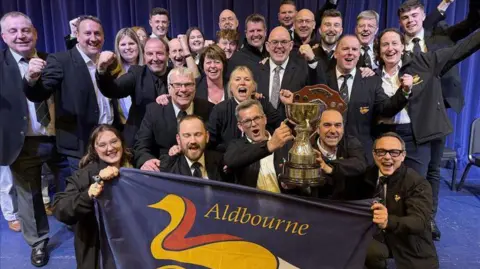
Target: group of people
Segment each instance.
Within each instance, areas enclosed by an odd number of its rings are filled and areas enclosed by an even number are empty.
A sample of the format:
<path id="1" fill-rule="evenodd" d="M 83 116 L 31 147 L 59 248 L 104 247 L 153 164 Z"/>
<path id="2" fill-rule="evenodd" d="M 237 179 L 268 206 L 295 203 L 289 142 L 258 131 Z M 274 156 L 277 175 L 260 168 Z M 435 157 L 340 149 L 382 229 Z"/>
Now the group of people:
<path id="1" fill-rule="evenodd" d="M 397 11 L 402 30 L 390 27 L 379 33 L 379 15 L 373 10 L 362 11 L 358 16 L 354 35 L 343 35 L 343 17 L 336 8 L 337 0 L 329 0 L 315 13 L 307 9 L 298 10 L 294 1 L 283 0 L 278 11 L 279 25 L 268 31 L 264 15 L 252 14 L 245 19 L 245 34 L 237 32 L 239 22 L 233 10 L 223 10 L 219 17 L 219 29 L 215 42 L 207 40 L 199 27 L 191 27 L 186 34 L 169 38 L 170 13 L 162 8 L 153 8 L 150 13 L 151 34 L 141 27 L 123 28 L 117 32 L 114 51 L 103 51 L 104 32 L 99 18 L 88 15 L 73 19 L 70 23 L 72 32 L 65 37 L 67 50 L 48 55 L 36 50 L 37 32 L 29 17 L 21 12 L 9 12 L 0 19 L 2 37 L 8 47 L 0 52 L 0 154 L 2 198 L 2 211 L 14 186 L 18 196 L 9 202 L 18 205 L 18 220 L 8 220 L 11 227 L 15 224 L 31 248 L 31 263 L 39 268 L 48 263 L 49 225 L 42 198 L 42 166 L 48 165 L 58 182 L 52 212 L 58 220 L 72 226 L 75 232 L 75 251 L 78 268 L 99 268 L 99 237 L 93 199 L 101 195 L 104 184 L 118 176 L 120 167 L 134 167 L 142 170 L 167 172 L 237 184 L 272 192 L 311 198 L 343 200 L 378 198 L 372 206 L 373 221 L 379 228 L 368 250 L 365 264 L 366 268 L 386 268 L 386 259 L 393 258 L 399 268 L 439 268 L 438 259 L 433 241 L 441 238 L 435 223 L 440 176 L 439 172 L 445 137 L 453 130 L 446 113 L 448 107 L 460 112 L 464 103 L 460 78 L 456 64 L 480 49 L 480 4 L 471 0 L 469 13 L 465 20 L 452 26 L 446 26 L 444 13 L 453 0 L 444 0 L 427 16 L 423 5 L 417 0 L 406 0 Z M 302 188 L 279 182 L 279 175 L 295 138 L 292 123 L 287 120 L 285 106 L 294 102 L 294 93 L 308 85 L 324 84 L 337 91 L 349 108 L 344 114 L 334 109 L 324 110 L 311 138 L 324 179 L 321 187 Z M 95 176 L 103 180 L 96 183 Z"/>

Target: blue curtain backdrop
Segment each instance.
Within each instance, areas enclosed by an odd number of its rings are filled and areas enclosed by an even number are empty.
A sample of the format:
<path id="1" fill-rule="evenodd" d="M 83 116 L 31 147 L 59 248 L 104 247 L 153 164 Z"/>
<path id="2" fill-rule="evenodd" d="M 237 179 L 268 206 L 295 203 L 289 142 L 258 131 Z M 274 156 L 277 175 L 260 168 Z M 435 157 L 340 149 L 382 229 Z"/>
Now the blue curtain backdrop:
<path id="1" fill-rule="evenodd" d="M 233 9 L 240 21 L 240 30 L 244 31 L 244 19 L 250 14 L 256 12 L 262 14 L 266 17 L 269 29 L 278 24 L 277 17 L 280 0 L 199 0 L 195 1 L 179 0 L 2 0 L 0 4 L 0 14 L 15 10 L 23 12 L 30 16 L 39 34 L 38 49 L 47 52 L 53 52 L 65 50 L 63 37 L 69 33 L 69 20 L 83 14 L 91 14 L 99 17 L 103 23 L 106 39 L 104 49 L 113 49 L 113 43 L 116 32 L 121 28 L 135 25 L 144 26 L 149 32 L 148 18 L 149 10 L 153 7 L 163 7 L 169 10 L 171 14 L 170 37 L 186 32 L 189 26 L 200 26 L 207 38 L 213 39 L 218 28 L 218 15 L 225 8 Z M 480 71 L 480 54 L 478 52 L 460 64 L 460 70 L 463 81 L 466 104 L 462 112 L 458 115 L 450 111 L 449 115 L 455 130 L 447 139 L 447 146 L 456 149 L 460 157 L 460 165 L 462 169 L 466 162 L 471 121 L 480 116 L 480 109 L 478 105 L 480 100 Z M 380 15 L 380 30 L 389 27 L 398 27 L 397 10 L 402 0 L 339 0 L 339 8 L 344 17 L 344 33 L 353 33 L 356 22 L 356 17 L 361 10 L 371 9 L 376 10 Z M 458 0 L 453 3 L 446 13 L 448 23 L 453 24 L 462 20 L 466 15 L 468 7 L 468 0 Z M 296 0 L 298 9 L 307 8 L 311 10 L 316 10 L 324 4 L 326 0 Z M 427 12 L 434 9 L 441 0 L 424 0 Z"/>

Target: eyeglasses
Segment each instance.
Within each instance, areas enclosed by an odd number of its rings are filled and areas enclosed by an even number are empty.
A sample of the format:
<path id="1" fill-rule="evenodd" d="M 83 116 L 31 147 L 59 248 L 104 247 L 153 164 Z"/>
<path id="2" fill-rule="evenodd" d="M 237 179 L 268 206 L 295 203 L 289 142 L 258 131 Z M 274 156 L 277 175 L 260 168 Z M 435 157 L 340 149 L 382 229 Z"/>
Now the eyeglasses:
<path id="1" fill-rule="evenodd" d="M 257 124 L 259 124 L 261 119 L 263 119 L 264 115 L 260 115 L 258 116 L 257 116 L 252 119 L 247 119 L 240 122 L 243 126 L 247 128 L 251 127 L 252 123 L 255 122 Z"/>
<path id="2" fill-rule="evenodd" d="M 173 88 L 177 89 L 181 89 L 183 87 L 187 88 L 191 88 L 195 86 L 195 83 L 172 83 L 170 84 Z"/>
<path id="3" fill-rule="evenodd" d="M 95 144 L 95 148 L 96 147 L 102 150 L 106 150 L 106 149 L 108 145 L 112 148 L 118 148 L 120 146 L 121 142 L 120 140 L 115 140 L 107 143 L 103 142 L 98 144 Z"/>
<path id="4" fill-rule="evenodd" d="M 275 47 L 280 44 L 283 47 L 285 47 L 291 42 L 287 40 L 278 41 L 280 40 L 271 40 L 273 41 L 268 41 L 268 43 Z"/>
<path id="5" fill-rule="evenodd" d="M 306 19 L 297 19 L 296 22 L 298 24 L 305 24 L 303 23 L 308 24 L 312 24 L 310 23 L 314 22 L 314 20 Z"/>
<path id="6" fill-rule="evenodd" d="M 404 151 L 405 150 L 391 149 L 393 150 L 378 149 L 374 149 L 373 151 L 376 156 L 381 157 L 385 156 L 387 153 L 392 157 L 397 157 L 401 155 Z"/>

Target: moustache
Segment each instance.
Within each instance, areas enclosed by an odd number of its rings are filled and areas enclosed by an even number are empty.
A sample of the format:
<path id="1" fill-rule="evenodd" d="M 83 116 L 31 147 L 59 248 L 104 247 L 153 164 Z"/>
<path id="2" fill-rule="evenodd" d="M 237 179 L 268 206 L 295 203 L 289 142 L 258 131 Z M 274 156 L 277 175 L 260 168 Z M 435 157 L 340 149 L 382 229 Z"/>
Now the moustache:
<path id="1" fill-rule="evenodd" d="M 195 150 L 200 148 L 200 145 L 196 143 L 192 143 L 188 145 L 188 149 L 190 149 Z"/>

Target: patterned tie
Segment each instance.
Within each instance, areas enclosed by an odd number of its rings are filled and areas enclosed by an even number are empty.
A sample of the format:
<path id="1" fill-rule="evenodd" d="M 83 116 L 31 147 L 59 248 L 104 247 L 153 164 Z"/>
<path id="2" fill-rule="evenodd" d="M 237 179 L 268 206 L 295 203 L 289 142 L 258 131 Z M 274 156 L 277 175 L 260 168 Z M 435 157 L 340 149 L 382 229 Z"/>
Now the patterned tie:
<path id="1" fill-rule="evenodd" d="M 331 52 L 325 51 L 326 55 L 327 53 L 328 60 L 332 59 L 334 52 L 334 50 L 329 51 Z"/>
<path id="2" fill-rule="evenodd" d="M 370 56 L 368 52 L 370 48 L 369 46 L 362 46 L 363 52 L 364 50 L 363 59 L 363 66 L 361 67 L 366 67 L 372 69 L 372 61 Z"/>
<path id="3" fill-rule="evenodd" d="M 36 113 L 37 121 L 37 122 L 41 124 L 42 126 L 47 127 L 51 120 L 51 119 L 48 106 L 46 99 L 45 101 L 39 102 L 35 102 L 34 104 Z M 28 64 L 30 60 L 23 58 L 20 61 Z"/>
<path id="4" fill-rule="evenodd" d="M 203 166 L 198 162 L 194 162 L 191 167 L 194 171 L 193 172 L 193 177 L 203 178 L 201 170 L 201 166 Z"/>
<path id="5" fill-rule="evenodd" d="M 340 94 L 342 98 L 348 106 L 349 101 L 348 86 L 347 81 L 353 76 L 350 74 L 345 74 L 347 75 L 343 75 L 339 76 L 344 78 L 344 79 L 340 89 Z"/>
<path id="6" fill-rule="evenodd" d="M 272 85 L 272 91 L 270 99 L 271 104 L 276 108 L 278 107 L 279 99 L 279 94 L 281 86 L 280 79 L 280 72 L 282 68 L 281 66 L 277 66 L 274 70 L 275 73 L 274 74 Z"/>
<path id="7" fill-rule="evenodd" d="M 386 176 L 382 176 L 380 177 L 379 178 L 379 182 L 376 188 L 376 193 L 375 197 L 379 198 L 381 203 L 385 205 L 386 205 L 386 197 L 385 186 L 387 183 L 388 178 Z"/>
<path id="8" fill-rule="evenodd" d="M 413 53 L 416 55 L 420 54 L 421 52 L 422 54 L 422 50 L 420 46 L 420 38 L 414 38 L 412 41 L 414 45 L 413 48 Z"/>
<path id="9" fill-rule="evenodd" d="M 177 122 L 179 122 L 183 117 L 187 116 L 187 112 L 182 110 L 177 114 Z"/>

